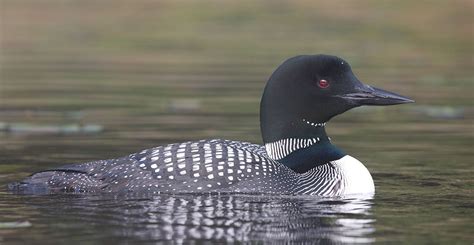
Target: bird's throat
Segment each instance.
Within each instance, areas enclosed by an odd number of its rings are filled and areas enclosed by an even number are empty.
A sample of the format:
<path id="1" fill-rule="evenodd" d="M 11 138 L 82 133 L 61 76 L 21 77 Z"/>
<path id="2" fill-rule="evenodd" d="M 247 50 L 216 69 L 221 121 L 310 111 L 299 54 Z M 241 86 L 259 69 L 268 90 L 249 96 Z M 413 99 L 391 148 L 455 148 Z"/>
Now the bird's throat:
<path id="1" fill-rule="evenodd" d="M 295 172 L 302 173 L 320 165 L 326 164 L 332 161 L 337 160 L 345 156 L 344 152 L 332 144 L 330 139 L 327 135 L 325 129 L 325 123 L 315 123 L 302 119 L 301 121 L 296 123 L 294 122 L 289 126 L 293 126 L 284 130 L 289 133 L 287 134 L 283 133 L 280 139 L 269 142 L 265 142 L 265 146 L 268 156 L 273 159 L 280 162 L 295 171 Z"/>

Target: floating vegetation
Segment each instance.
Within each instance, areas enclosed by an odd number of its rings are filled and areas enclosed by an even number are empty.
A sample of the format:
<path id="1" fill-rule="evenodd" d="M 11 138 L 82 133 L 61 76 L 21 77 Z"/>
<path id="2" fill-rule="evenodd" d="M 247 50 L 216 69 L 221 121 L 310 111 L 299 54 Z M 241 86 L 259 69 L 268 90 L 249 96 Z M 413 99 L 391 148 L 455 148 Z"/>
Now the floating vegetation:
<path id="1" fill-rule="evenodd" d="M 103 126 L 96 124 L 77 124 L 55 125 L 44 125 L 28 123 L 10 123 L 0 122 L 0 132 L 12 133 L 31 134 L 94 134 L 99 133 L 103 131 Z"/>
<path id="2" fill-rule="evenodd" d="M 17 222 L 0 222 L 0 229 L 10 229 L 23 228 L 27 228 L 32 226 L 32 224 L 28 221 L 19 221 Z"/>
<path id="3" fill-rule="evenodd" d="M 421 106 L 419 105 L 417 106 L 413 106 L 411 109 L 415 112 L 422 115 L 437 119 L 463 119 L 465 116 L 466 110 L 464 107 L 444 106 L 431 106 L 425 105 Z"/>

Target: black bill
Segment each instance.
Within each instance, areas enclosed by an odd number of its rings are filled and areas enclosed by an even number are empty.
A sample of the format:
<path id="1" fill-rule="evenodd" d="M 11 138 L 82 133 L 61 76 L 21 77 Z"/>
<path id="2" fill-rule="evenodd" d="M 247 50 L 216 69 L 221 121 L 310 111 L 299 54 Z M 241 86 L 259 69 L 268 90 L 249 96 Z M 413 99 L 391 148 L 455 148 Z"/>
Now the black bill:
<path id="1" fill-rule="evenodd" d="M 377 88 L 366 85 L 362 85 L 355 88 L 355 92 L 342 95 L 338 95 L 336 96 L 346 100 L 354 104 L 361 105 L 394 105 L 398 104 L 411 103 L 416 102 L 411 99 L 397 94 L 392 92 L 387 91 Z"/>

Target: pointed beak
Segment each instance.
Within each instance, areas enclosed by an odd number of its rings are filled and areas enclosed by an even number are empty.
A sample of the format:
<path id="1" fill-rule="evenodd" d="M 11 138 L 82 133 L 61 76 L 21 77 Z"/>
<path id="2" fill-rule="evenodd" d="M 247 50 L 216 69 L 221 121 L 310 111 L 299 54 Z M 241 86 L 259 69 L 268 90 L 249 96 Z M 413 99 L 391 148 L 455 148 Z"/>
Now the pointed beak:
<path id="1" fill-rule="evenodd" d="M 410 103 L 416 102 L 415 101 L 407 97 L 402 96 L 392 92 L 387 91 L 377 88 L 362 84 L 355 88 L 355 92 L 342 95 L 338 95 L 336 96 L 342 98 L 352 103 L 358 105 L 392 105 Z"/>

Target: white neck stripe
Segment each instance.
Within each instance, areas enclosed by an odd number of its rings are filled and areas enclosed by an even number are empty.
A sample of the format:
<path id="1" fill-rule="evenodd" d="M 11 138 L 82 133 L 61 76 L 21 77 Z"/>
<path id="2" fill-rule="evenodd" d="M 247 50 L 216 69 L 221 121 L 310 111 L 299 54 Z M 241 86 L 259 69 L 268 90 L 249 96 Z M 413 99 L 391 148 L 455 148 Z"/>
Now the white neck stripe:
<path id="1" fill-rule="evenodd" d="M 265 144 L 265 148 L 268 156 L 274 160 L 278 160 L 282 159 L 293 152 L 300 149 L 308 147 L 320 141 L 319 137 L 315 138 L 305 139 L 292 138 L 284 139 L 274 142 Z"/>

